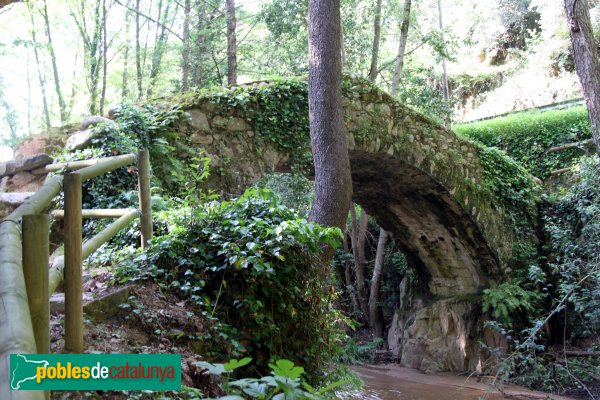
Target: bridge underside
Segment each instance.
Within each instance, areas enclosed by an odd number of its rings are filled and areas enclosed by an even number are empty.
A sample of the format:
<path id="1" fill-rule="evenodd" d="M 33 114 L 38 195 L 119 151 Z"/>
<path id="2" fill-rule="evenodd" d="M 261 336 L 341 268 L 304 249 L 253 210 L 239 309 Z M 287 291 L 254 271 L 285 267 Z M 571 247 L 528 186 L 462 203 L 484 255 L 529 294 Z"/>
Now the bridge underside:
<path id="1" fill-rule="evenodd" d="M 380 226 L 387 230 L 402 248 L 411 264 L 429 276 L 429 288 L 432 294 L 442 296 L 476 293 L 489 285 L 489 280 L 499 278 L 500 269 L 498 261 L 489 248 L 481 233 L 471 218 L 456 202 L 450 193 L 441 185 L 424 172 L 393 157 L 380 153 L 369 153 L 362 151 L 350 151 L 350 157 L 354 195 L 354 201 L 364 207 L 370 215 L 374 216 Z"/>

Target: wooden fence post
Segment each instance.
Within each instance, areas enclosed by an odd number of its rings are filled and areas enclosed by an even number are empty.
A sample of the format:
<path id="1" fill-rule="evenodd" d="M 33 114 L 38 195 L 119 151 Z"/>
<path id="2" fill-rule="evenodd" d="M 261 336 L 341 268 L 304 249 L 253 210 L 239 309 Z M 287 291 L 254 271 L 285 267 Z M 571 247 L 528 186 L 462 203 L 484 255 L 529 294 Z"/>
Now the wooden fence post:
<path id="1" fill-rule="evenodd" d="M 31 317 L 37 349 L 37 353 L 46 354 L 50 352 L 50 308 L 47 296 L 49 281 L 48 265 L 49 261 L 49 216 L 45 214 L 23 215 L 22 222 L 22 239 L 23 269 Z M 50 399 L 50 391 L 43 391 L 46 399 Z"/>
<path id="2" fill-rule="evenodd" d="M 141 235 L 141 245 L 144 249 L 153 236 L 152 216 L 151 185 L 150 174 L 150 166 L 149 153 L 147 149 L 141 149 L 138 155 L 138 174 L 139 196 L 139 200 L 141 216 L 140 215 Z"/>
<path id="3" fill-rule="evenodd" d="M 82 187 L 81 175 L 75 173 L 69 173 L 64 176 L 64 206 L 65 210 L 64 227 L 64 246 L 65 252 L 64 256 L 65 264 L 64 272 L 65 278 L 65 351 L 73 353 L 83 353 L 83 314 L 82 291 Z M 48 294 L 47 290 L 44 295 Z"/>

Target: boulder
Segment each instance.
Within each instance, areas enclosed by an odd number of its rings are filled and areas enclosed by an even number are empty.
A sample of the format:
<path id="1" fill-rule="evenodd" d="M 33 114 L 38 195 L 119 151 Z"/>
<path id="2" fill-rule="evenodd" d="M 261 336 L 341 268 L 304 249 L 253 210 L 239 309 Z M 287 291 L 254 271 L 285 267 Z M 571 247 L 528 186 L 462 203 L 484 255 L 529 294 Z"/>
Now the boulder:
<path id="1" fill-rule="evenodd" d="M 14 160 L 10 160 L 5 162 L 0 163 L 0 178 L 5 176 L 9 176 L 14 175 L 20 172 L 29 171 L 36 169 L 42 166 L 44 166 L 53 162 L 53 159 L 49 155 L 45 154 L 37 154 L 33 155 Z"/>
<path id="2" fill-rule="evenodd" d="M 77 132 L 72 135 L 68 138 L 65 147 L 70 151 L 83 149 L 87 147 L 92 143 L 92 139 L 93 139 L 99 135 L 94 129 L 88 129 L 83 131 Z"/>
<path id="3" fill-rule="evenodd" d="M 84 131 L 101 124 L 116 125 L 116 123 L 110 119 L 100 116 L 88 116 L 83 119 L 81 123 L 81 129 Z"/>
<path id="4" fill-rule="evenodd" d="M 10 192 L 35 192 L 43 185 L 44 181 L 44 176 L 40 175 L 35 175 L 29 172 L 18 172 L 9 179 L 6 186 L 6 190 Z"/>

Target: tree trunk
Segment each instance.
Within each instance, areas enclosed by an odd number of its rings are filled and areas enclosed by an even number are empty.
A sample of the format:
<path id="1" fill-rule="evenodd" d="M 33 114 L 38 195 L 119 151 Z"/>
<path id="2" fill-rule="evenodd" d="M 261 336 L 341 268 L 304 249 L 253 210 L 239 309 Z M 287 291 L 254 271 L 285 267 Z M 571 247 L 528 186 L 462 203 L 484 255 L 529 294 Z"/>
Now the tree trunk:
<path id="1" fill-rule="evenodd" d="M 353 315 L 360 313 L 360 308 L 355 293 L 353 289 L 352 278 L 352 263 L 346 258 L 344 273 L 346 290 L 349 298 L 351 299 Z M 347 232 L 344 232 L 343 239 L 343 250 L 347 255 L 350 251 Z"/>
<path id="2" fill-rule="evenodd" d="M 570 29 L 571 42 L 576 69 L 582 88 L 583 93 L 586 103 L 593 137 L 597 150 L 600 154 L 600 62 L 597 53 L 598 45 L 594 38 L 591 24 L 588 4 L 586 0 L 564 0 L 565 7 Z"/>
<path id="3" fill-rule="evenodd" d="M 182 91 L 189 91 L 190 88 L 189 83 L 190 59 L 190 20 L 191 4 L 191 0 L 185 0 L 184 7 L 184 14 L 183 37 L 182 64 L 181 63 L 182 73 L 182 79 L 181 83 Z"/>
<path id="4" fill-rule="evenodd" d="M 35 28 L 36 25 L 34 20 L 33 7 L 32 2 L 27 2 L 31 25 L 31 33 L 33 45 L 34 54 L 36 62 L 38 77 L 42 94 L 42 98 L 44 118 L 45 124 L 46 129 L 49 129 L 51 125 L 50 116 L 47 97 L 46 92 L 46 83 L 40 58 L 38 48 L 37 36 Z"/>
<path id="5" fill-rule="evenodd" d="M 129 70 L 128 72 L 130 45 L 130 37 L 131 13 L 127 10 L 125 18 L 125 44 L 123 60 L 123 70 L 122 74 L 121 95 L 122 101 L 126 100 L 129 94 L 129 87 L 128 89 L 129 81 Z"/>
<path id="6" fill-rule="evenodd" d="M 107 26 L 107 15 L 106 0 L 102 0 L 102 72 L 103 70 L 102 83 L 101 94 L 99 108 L 100 114 L 104 114 L 104 107 L 106 98 L 107 80 L 107 67 L 108 61 L 107 57 L 108 51 Z"/>
<path id="7" fill-rule="evenodd" d="M 450 98 L 450 94 L 449 90 L 447 72 L 446 60 L 445 55 L 442 55 L 443 80 L 443 84 L 444 96 L 445 100 L 448 102 Z M 443 21 L 442 0 L 438 0 L 439 26 L 441 37 L 442 43 L 444 47 L 445 52 L 445 44 L 443 32 L 444 28 Z"/>
<path id="8" fill-rule="evenodd" d="M 364 263 L 364 249 L 366 234 L 365 221 L 369 222 L 367 214 L 364 209 L 361 213 L 359 224 L 357 221 L 354 205 L 352 203 L 350 207 L 351 219 L 351 233 L 352 249 L 354 260 L 356 283 L 356 288 L 358 295 L 358 300 L 363 317 L 365 321 L 368 321 L 369 315 L 365 284 Z"/>
<path id="9" fill-rule="evenodd" d="M 340 4 L 338 0 L 309 0 L 309 124 L 315 171 L 315 193 L 309 219 L 322 225 L 342 228 L 345 223 L 352 196 L 352 184 L 346 134 L 344 130 L 341 97 Z M 325 256 L 330 256 L 334 253 L 330 249 Z"/>
<path id="10" fill-rule="evenodd" d="M 400 78 L 404 63 L 404 58 L 409 29 L 410 20 L 411 0 L 405 0 L 403 10 L 403 17 L 400 32 L 399 44 L 393 79 L 392 83 L 391 94 L 393 97 L 397 96 Z"/>
<path id="11" fill-rule="evenodd" d="M 157 25 L 153 51 L 152 56 L 150 73 L 148 81 L 147 94 L 148 98 L 152 96 L 155 83 L 161 68 L 163 58 L 166 48 L 166 44 L 169 33 L 174 22 L 177 11 L 177 5 L 172 17 L 170 14 L 170 7 L 171 3 L 168 1 L 163 13 L 162 2 L 160 0 L 159 4 L 157 20 L 160 22 Z M 171 26 L 167 27 L 165 24 L 167 20 L 171 20 Z"/>
<path id="12" fill-rule="evenodd" d="M 374 83 L 377 77 L 378 73 L 378 69 L 377 69 L 379 49 L 380 45 L 381 25 L 381 20 L 382 0 L 376 0 L 376 6 L 374 20 L 374 33 L 372 49 L 370 70 L 369 77 L 370 82 Z"/>
<path id="13" fill-rule="evenodd" d="M 136 28 L 135 43 L 136 72 L 137 94 L 137 99 L 140 100 L 143 94 L 142 87 L 143 76 L 141 58 L 140 35 L 140 28 L 141 30 L 140 21 L 140 0 L 136 0 L 135 13 L 136 14 L 135 21 Z"/>
<path id="14" fill-rule="evenodd" d="M 236 21 L 235 0 L 226 0 L 227 14 L 227 50 L 228 70 L 227 74 L 228 78 L 228 85 L 233 85 L 237 84 L 237 54 L 236 31 Z"/>
<path id="15" fill-rule="evenodd" d="M 381 308 L 379 305 L 380 289 L 384 262 L 385 248 L 387 236 L 385 231 L 381 227 L 380 231 L 376 253 L 375 264 L 371 281 L 369 300 L 369 324 L 374 333 L 374 338 L 383 338 L 383 318 Z"/>
<path id="16" fill-rule="evenodd" d="M 47 39 L 48 41 L 48 49 L 51 59 L 55 85 L 55 89 L 57 96 L 59 104 L 61 124 L 64 125 L 68 118 L 65 101 L 61 89 L 58 67 L 52 39 L 47 4 L 46 0 L 44 0 L 43 5 L 43 15 L 45 23 Z"/>

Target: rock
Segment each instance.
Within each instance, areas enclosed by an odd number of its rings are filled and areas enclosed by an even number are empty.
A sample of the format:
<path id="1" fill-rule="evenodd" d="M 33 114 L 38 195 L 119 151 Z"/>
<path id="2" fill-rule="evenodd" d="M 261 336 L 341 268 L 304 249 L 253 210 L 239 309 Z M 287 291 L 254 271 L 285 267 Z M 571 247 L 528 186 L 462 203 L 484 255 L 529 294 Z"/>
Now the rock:
<path id="1" fill-rule="evenodd" d="M 88 116 L 83 119 L 81 123 L 81 129 L 85 131 L 86 130 L 93 127 L 97 126 L 101 124 L 116 125 L 116 123 L 110 119 L 100 116 Z"/>
<path id="2" fill-rule="evenodd" d="M 53 159 L 49 155 L 45 154 L 36 154 L 34 155 L 25 157 L 18 159 L 0 163 L 0 177 L 14 175 L 17 173 L 25 171 L 30 171 L 53 162 Z"/>
<path id="3" fill-rule="evenodd" d="M 42 186 L 44 181 L 44 177 L 39 175 L 35 175 L 28 172 L 19 172 L 11 177 L 8 182 L 7 186 L 7 190 L 11 192 L 35 192 Z"/>
<path id="4" fill-rule="evenodd" d="M 104 320 L 116 314 L 122 309 L 118 308 L 120 304 L 126 303 L 132 288 L 132 286 L 125 286 L 117 288 L 109 293 L 97 298 L 91 300 L 85 303 L 83 307 L 85 313 L 97 320 Z"/>
<path id="5" fill-rule="evenodd" d="M 201 131 L 210 131 L 210 126 L 207 118 L 205 114 L 199 110 L 195 109 L 188 110 L 188 112 L 190 119 L 190 125 L 194 128 Z"/>
<path id="6" fill-rule="evenodd" d="M 240 118 L 232 117 L 227 118 L 227 117 L 216 116 L 213 120 L 213 125 L 218 128 L 224 129 L 231 132 L 239 132 L 249 130 L 250 128 L 246 122 L 246 121 Z"/>
<path id="7" fill-rule="evenodd" d="M 214 140 L 212 136 L 208 135 L 204 135 L 196 133 L 195 133 L 190 136 L 190 140 L 195 144 L 208 145 L 212 144 Z"/>
<path id="8" fill-rule="evenodd" d="M 31 192 L 26 192 L 22 193 L 0 193 L 0 219 L 2 219 L 9 215 L 12 212 L 19 206 L 28 198 L 34 193 Z"/>
<path id="9" fill-rule="evenodd" d="M 98 133 L 93 129 L 88 129 L 83 131 L 77 132 L 72 135 L 68 138 L 65 147 L 70 151 L 83 149 L 87 147 L 92 143 L 92 139 L 98 136 Z"/>
<path id="10" fill-rule="evenodd" d="M 392 354 L 392 359 L 399 359 L 402 349 L 402 342 L 404 330 L 404 327 L 400 320 L 398 312 L 396 312 L 393 317 L 391 325 L 389 329 L 387 339 L 388 343 L 388 347 Z"/>

